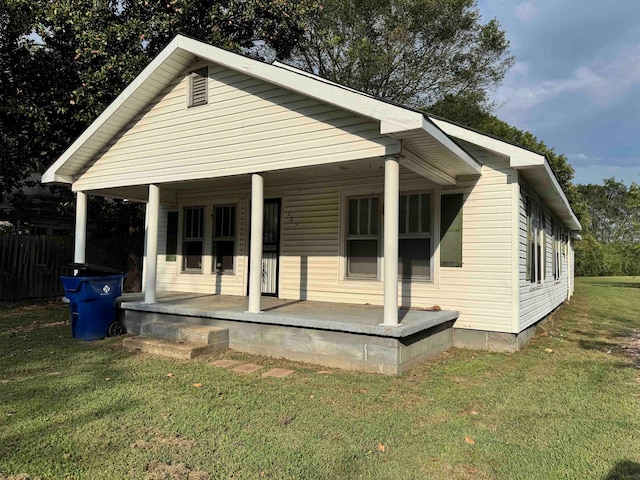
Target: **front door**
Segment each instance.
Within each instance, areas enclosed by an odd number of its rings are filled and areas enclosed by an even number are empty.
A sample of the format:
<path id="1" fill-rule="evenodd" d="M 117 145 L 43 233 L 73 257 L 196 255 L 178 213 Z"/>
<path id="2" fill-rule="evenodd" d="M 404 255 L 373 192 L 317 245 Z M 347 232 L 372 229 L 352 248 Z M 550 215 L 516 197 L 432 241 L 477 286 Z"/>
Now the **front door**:
<path id="1" fill-rule="evenodd" d="M 272 296 L 277 296 L 278 292 L 279 247 L 280 243 L 280 211 L 281 203 L 280 199 L 267 199 L 264 204 L 263 239 L 263 246 L 261 291 L 263 295 Z"/>

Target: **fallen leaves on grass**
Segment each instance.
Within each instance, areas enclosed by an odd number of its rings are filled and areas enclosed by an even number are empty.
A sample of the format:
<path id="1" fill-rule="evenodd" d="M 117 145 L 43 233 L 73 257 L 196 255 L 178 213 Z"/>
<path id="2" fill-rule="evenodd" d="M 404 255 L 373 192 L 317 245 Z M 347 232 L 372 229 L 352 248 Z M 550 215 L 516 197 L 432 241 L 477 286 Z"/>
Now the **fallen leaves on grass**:
<path id="1" fill-rule="evenodd" d="M 466 443 L 470 445 L 474 445 L 475 443 L 474 439 L 472 437 L 466 436 L 465 437 L 465 443 Z"/>
<path id="2" fill-rule="evenodd" d="M 195 383 L 191 385 L 196 388 L 200 388 L 204 385 L 201 383 Z"/>
<path id="3" fill-rule="evenodd" d="M 549 348 L 545 348 L 544 351 L 548 353 L 552 353 L 553 351 L 553 349 Z"/>
<path id="4" fill-rule="evenodd" d="M 386 449 L 384 444 L 380 443 L 379 443 L 377 447 L 377 450 L 380 452 L 385 452 Z"/>
<path id="5" fill-rule="evenodd" d="M 166 377 L 171 378 L 175 377 L 174 376 L 174 374 L 172 373 L 168 373 L 167 372 Z"/>

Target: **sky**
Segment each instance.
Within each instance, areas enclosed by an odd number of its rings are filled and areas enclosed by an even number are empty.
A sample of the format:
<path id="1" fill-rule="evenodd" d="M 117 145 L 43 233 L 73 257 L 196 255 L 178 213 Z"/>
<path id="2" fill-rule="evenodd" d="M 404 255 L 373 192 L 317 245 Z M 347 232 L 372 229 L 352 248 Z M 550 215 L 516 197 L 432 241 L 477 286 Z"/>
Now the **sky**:
<path id="1" fill-rule="evenodd" d="M 492 95 L 498 105 L 497 116 L 520 129 L 530 131 L 558 153 L 564 153 L 575 170 L 574 183 L 602 183 L 603 179 L 613 177 L 628 184 L 632 181 L 640 182 L 640 0 L 478 0 L 484 22 L 496 17 L 506 31 L 516 61 L 501 86 Z"/>

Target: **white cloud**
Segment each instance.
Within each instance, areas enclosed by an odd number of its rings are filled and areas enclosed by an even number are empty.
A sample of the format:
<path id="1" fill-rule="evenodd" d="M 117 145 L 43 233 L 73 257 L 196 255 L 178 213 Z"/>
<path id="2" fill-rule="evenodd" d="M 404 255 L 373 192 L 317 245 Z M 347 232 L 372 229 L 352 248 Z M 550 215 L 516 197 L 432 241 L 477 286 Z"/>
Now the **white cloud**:
<path id="1" fill-rule="evenodd" d="M 564 95 L 575 94 L 584 95 L 590 102 L 605 108 L 625 93 L 634 85 L 640 84 L 640 44 L 635 46 L 623 49 L 617 57 L 609 61 L 600 61 L 594 62 L 590 65 L 577 68 L 570 77 L 551 80 L 542 80 L 534 83 L 529 80 L 529 65 L 517 63 L 511 71 L 502 88 L 498 91 L 496 96 L 499 104 L 504 104 L 503 114 L 514 114 L 519 111 L 547 102 Z"/>
<path id="2" fill-rule="evenodd" d="M 517 6 L 514 12 L 515 16 L 524 23 L 531 23 L 538 14 L 538 7 L 534 1 L 530 1 L 528 2 L 522 3 Z"/>

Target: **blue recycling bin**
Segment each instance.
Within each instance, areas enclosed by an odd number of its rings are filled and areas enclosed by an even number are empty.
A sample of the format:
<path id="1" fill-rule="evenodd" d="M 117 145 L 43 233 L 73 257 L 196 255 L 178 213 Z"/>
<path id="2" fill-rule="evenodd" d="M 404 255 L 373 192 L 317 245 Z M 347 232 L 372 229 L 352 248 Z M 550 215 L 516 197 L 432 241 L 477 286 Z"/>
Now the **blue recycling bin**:
<path id="1" fill-rule="evenodd" d="M 121 323 L 116 319 L 116 300 L 122 293 L 122 287 L 124 274 L 114 274 L 108 269 L 99 270 L 95 267 L 92 271 L 79 269 L 77 276 L 65 276 L 61 277 L 65 292 L 65 296 L 70 300 L 70 320 L 73 337 L 87 341 L 100 339 L 125 333 Z"/>

